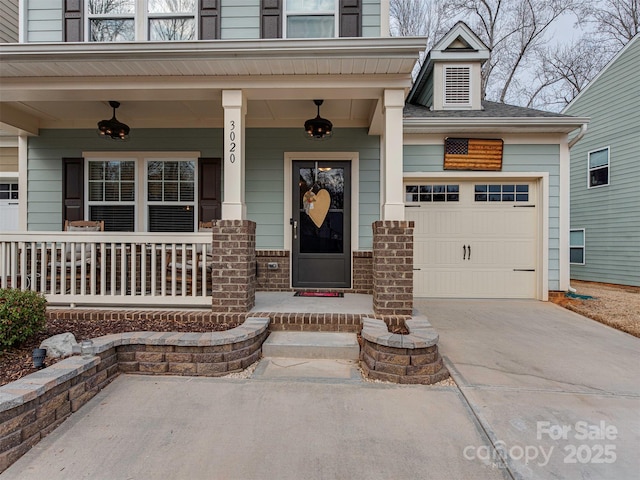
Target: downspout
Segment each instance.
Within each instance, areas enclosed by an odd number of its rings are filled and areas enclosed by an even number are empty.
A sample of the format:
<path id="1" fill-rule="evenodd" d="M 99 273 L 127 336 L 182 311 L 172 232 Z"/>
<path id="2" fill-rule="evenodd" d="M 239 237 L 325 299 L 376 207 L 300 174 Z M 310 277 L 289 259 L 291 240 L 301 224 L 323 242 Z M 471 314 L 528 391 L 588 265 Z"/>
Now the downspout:
<path id="1" fill-rule="evenodd" d="M 568 143 L 568 148 L 570 149 L 583 138 L 587 131 L 588 127 L 586 123 L 581 126 L 579 133 Z"/>
<path id="2" fill-rule="evenodd" d="M 586 123 L 581 126 L 579 133 L 568 143 L 568 146 L 569 150 L 577 143 L 583 138 L 587 131 L 588 127 Z M 574 293 L 576 293 L 576 289 L 574 288 L 569 284 L 568 288 L 569 292 Z"/>

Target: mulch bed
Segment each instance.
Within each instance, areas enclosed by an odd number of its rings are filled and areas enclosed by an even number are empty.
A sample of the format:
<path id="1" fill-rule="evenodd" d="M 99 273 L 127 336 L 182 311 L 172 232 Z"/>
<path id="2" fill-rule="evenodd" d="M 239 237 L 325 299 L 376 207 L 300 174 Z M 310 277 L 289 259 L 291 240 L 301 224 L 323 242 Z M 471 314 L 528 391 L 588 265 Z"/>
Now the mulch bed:
<path id="1" fill-rule="evenodd" d="M 204 321 L 186 321 L 148 320 L 113 320 L 108 321 L 66 320 L 57 319 L 48 321 L 44 331 L 20 345 L 0 352 L 0 386 L 11 382 L 36 371 L 31 358 L 33 349 L 38 348 L 43 340 L 54 335 L 69 332 L 73 333 L 78 341 L 115 333 L 139 331 L 174 332 L 198 332 L 221 331 L 233 328 L 239 324 L 222 324 Z M 47 367 L 57 361 L 47 357 L 46 362 Z"/>

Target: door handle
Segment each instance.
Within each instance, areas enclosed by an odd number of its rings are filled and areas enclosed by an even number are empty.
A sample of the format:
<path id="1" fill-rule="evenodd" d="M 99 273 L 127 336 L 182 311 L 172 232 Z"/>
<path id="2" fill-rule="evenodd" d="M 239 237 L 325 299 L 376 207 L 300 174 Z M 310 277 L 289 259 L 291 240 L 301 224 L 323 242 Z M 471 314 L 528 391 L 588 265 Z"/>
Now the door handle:
<path id="1" fill-rule="evenodd" d="M 463 245 L 463 260 L 466 260 L 466 247 L 467 249 L 466 245 Z"/>
<path id="2" fill-rule="evenodd" d="M 293 238 L 296 239 L 297 239 L 297 221 L 292 218 L 290 220 L 290 225 L 292 225 L 293 229 Z"/>
<path id="3" fill-rule="evenodd" d="M 470 260 L 471 258 L 471 247 L 469 244 L 468 249 L 468 256 L 467 260 Z"/>

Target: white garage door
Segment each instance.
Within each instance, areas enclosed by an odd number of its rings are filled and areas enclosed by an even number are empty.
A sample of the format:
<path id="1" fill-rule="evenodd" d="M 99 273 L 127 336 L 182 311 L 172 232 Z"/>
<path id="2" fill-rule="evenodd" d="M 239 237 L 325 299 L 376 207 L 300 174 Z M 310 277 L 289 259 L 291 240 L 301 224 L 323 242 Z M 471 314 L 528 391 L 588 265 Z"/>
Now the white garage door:
<path id="1" fill-rule="evenodd" d="M 485 180 L 474 182 L 424 182 L 406 182 L 406 219 L 415 221 L 414 240 L 414 296 L 420 297 L 501 298 L 536 298 L 537 274 L 536 270 L 537 232 L 538 220 L 534 184 L 530 182 L 493 182 Z"/>

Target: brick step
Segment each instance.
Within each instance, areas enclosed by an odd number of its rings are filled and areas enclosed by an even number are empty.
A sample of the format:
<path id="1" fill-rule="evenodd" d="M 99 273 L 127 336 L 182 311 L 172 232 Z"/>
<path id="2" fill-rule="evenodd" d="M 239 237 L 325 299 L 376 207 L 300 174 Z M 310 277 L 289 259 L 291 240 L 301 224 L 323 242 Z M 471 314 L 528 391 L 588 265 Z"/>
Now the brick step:
<path id="1" fill-rule="evenodd" d="M 318 359 L 335 359 L 358 360 L 360 351 L 357 336 L 353 333 L 323 332 L 306 332 L 278 331 L 271 333 L 262 346 L 262 353 L 264 357 L 276 357 Z"/>

